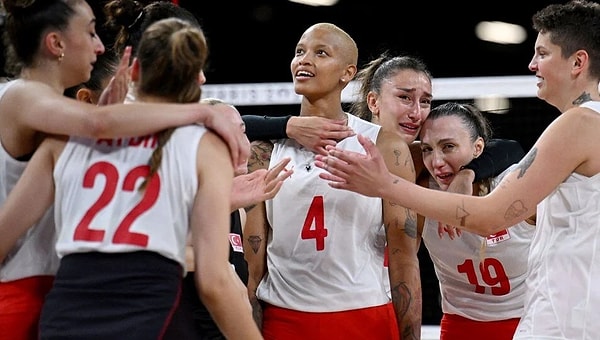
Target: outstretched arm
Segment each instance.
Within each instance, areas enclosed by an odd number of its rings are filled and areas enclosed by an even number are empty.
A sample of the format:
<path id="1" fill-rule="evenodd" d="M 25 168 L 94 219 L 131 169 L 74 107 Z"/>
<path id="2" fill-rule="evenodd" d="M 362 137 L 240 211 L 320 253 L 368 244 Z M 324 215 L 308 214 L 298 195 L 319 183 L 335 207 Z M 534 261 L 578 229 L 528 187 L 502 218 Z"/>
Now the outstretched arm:
<path id="1" fill-rule="evenodd" d="M 596 156 L 600 149 L 585 142 L 596 138 L 598 125 L 597 115 L 584 108 L 576 107 L 562 114 L 548 127 L 525 157 L 519 163 L 515 170 L 506 175 L 501 182 L 489 195 L 476 197 L 426 189 L 415 185 L 389 173 L 373 142 L 362 136 L 358 137 L 366 151 L 366 155 L 331 148 L 327 157 L 317 156 L 316 166 L 328 170 L 320 176 L 329 181 L 332 187 L 350 190 L 374 197 L 383 197 L 415 210 L 421 214 L 481 235 L 487 235 L 495 233 L 525 219 L 534 213 L 539 202 L 550 193 L 574 171 L 586 176 L 593 176 L 599 172 L 592 161 Z"/>
<path id="2" fill-rule="evenodd" d="M 279 162 L 276 166 L 270 169 L 258 169 L 247 174 L 236 176 L 233 181 L 233 188 L 231 200 L 231 207 L 232 211 L 242 208 L 245 208 L 263 201 L 273 198 L 282 186 L 284 180 L 290 177 L 293 173 L 293 169 L 287 169 L 286 167 L 291 158 L 285 158 Z"/>

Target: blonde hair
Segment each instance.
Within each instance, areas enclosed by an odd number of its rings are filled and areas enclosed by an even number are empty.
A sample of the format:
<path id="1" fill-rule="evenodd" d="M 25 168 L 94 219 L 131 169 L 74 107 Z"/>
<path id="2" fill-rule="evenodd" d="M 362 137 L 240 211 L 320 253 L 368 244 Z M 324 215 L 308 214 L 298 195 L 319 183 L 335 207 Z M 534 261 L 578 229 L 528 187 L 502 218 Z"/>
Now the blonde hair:
<path id="1" fill-rule="evenodd" d="M 147 95 L 163 98 L 167 101 L 179 103 L 189 103 L 198 102 L 201 96 L 201 89 L 198 81 L 200 73 L 204 68 L 208 53 L 208 49 L 205 37 L 201 29 L 183 20 L 176 18 L 169 18 L 160 20 L 150 25 L 143 35 L 138 48 L 138 59 L 142 70 L 137 92 Z M 139 189 L 144 190 L 149 181 L 158 170 L 162 160 L 163 148 L 174 131 L 174 127 L 160 132 L 158 136 L 158 144 L 149 161 L 150 172 Z"/>

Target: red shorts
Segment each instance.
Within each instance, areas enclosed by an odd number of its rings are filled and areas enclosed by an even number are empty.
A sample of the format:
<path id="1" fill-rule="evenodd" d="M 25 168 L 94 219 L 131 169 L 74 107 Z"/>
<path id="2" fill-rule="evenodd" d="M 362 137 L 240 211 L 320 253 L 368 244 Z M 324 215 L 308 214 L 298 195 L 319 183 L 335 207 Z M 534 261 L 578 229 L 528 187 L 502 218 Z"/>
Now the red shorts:
<path id="1" fill-rule="evenodd" d="M 476 321 L 452 314 L 444 314 L 441 321 L 441 325 L 440 340 L 478 340 L 482 339 L 491 340 L 512 340 L 520 319 L 516 318 L 493 321 Z"/>
<path id="2" fill-rule="evenodd" d="M 45 298 L 52 286 L 54 276 L 36 276 L 13 281 L 0 283 L 0 340 L 9 339 L 38 339 L 38 328 L 41 309 Z"/>
<path id="3" fill-rule="evenodd" d="M 317 313 L 296 311 L 266 304 L 263 309 L 263 325 L 262 329 L 265 340 L 288 340 L 325 339 L 329 340 L 340 339 L 381 339 L 400 340 L 393 304 L 389 303 L 385 305 L 346 311 Z"/>

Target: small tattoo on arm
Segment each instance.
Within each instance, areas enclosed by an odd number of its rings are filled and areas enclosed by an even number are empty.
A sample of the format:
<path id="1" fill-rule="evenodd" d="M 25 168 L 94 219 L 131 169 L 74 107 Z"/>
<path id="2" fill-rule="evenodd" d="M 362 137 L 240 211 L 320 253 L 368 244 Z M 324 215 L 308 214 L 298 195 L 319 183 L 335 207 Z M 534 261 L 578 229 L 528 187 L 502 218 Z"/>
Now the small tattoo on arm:
<path id="1" fill-rule="evenodd" d="M 395 158 L 395 163 L 393 164 L 397 165 L 400 165 L 399 161 L 400 155 L 401 157 L 401 153 L 400 151 L 395 149 L 394 151 L 393 149 L 393 151 Z"/>
<path id="2" fill-rule="evenodd" d="M 527 213 L 527 209 L 526 208 L 521 200 L 515 200 L 509 207 L 505 213 L 503 217 L 507 220 L 511 220 L 517 217 L 523 216 Z"/>
<path id="3" fill-rule="evenodd" d="M 462 203 L 462 206 L 458 206 L 456 209 L 456 217 L 459 221 L 460 219 L 459 225 L 461 226 L 465 226 L 466 224 L 466 218 L 470 215 L 464 207 L 464 200 Z"/>
<path id="4" fill-rule="evenodd" d="M 260 236 L 256 235 L 252 235 L 248 236 L 248 242 L 249 242 L 252 249 L 255 254 L 259 251 L 261 243 L 262 243 L 262 239 Z"/>

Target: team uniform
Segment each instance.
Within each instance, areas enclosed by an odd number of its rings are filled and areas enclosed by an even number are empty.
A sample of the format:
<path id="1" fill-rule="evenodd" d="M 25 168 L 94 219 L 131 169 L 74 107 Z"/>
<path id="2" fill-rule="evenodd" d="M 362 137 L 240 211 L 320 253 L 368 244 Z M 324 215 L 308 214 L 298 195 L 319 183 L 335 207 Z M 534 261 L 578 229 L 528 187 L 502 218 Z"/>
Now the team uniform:
<path id="1" fill-rule="evenodd" d="M 433 263 L 436 275 L 440 283 L 441 303 L 443 314 L 441 325 L 441 339 L 446 340 L 484 339 L 501 340 L 511 339 L 522 314 L 526 289 L 527 265 L 526 260 L 529 254 L 535 227 L 524 221 L 493 235 L 485 237 L 465 231 L 453 240 L 446 236 L 440 238 L 438 234 L 438 221 L 426 217 L 422 237 Z M 495 187 L 505 175 L 517 166 L 514 165 L 492 180 L 491 189 Z M 440 190 L 438 184 L 430 177 L 429 187 Z"/>
<path id="2" fill-rule="evenodd" d="M 163 148 L 163 158 L 158 171 L 143 191 L 138 190 L 149 170 L 148 162 L 157 144 L 157 135 L 118 139 L 91 139 L 70 137 L 54 168 L 55 194 L 55 215 L 58 238 L 56 248 L 61 261 L 53 289 L 49 293 L 42 311 L 40 326 L 42 338 L 88 338 L 117 339 L 125 336 L 129 339 L 155 339 L 161 337 L 179 300 L 181 282 L 185 269 L 185 246 L 190 224 L 190 216 L 198 185 L 196 166 L 196 156 L 199 142 L 207 130 L 200 125 L 177 128 Z M 88 322 L 80 323 L 82 315 L 89 315 Z"/>
<path id="3" fill-rule="evenodd" d="M 525 312 L 517 329 L 514 339 L 569 339 L 592 340 L 600 339 L 600 323 L 597 318 L 600 301 L 600 222 L 598 214 L 600 199 L 600 174 L 589 177 L 573 173 L 537 206 L 537 228 L 529 258 L 529 275 L 527 279 L 527 290 L 525 302 Z M 600 102 L 586 102 L 580 106 L 590 108 L 600 113 Z"/>
<path id="4" fill-rule="evenodd" d="M 263 335 L 267 338 L 303 339 L 327 337 L 397 339 L 398 335 L 395 315 L 384 285 L 381 270 L 384 257 L 385 235 L 383 231 L 382 200 L 346 191 L 331 189 L 326 182 L 318 177 L 323 170 L 314 167 L 314 153 L 302 147 L 294 139 L 275 140 L 270 162 L 271 167 L 285 157 L 290 157 L 294 172 L 274 198 L 266 201 L 267 217 L 271 227 L 267 245 L 267 273 L 257 288 L 257 297 L 265 303 L 263 319 Z M 376 140 L 381 127 L 348 114 L 348 124 L 355 132 Z M 338 142 L 337 147 L 358 152 L 365 152 L 355 136 Z"/>
<path id="5" fill-rule="evenodd" d="M 5 260 L 0 265 L 0 332 L 1 338 L 10 339 L 37 339 L 40 312 L 46 295 L 50 289 L 59 264 L 59 260 L 54 249 L 55 235 L 53 210 L 49 209 L 39 222 L 28 230 L 26 234 L 20 238 Z M 18 160 L 8 154 L 0 142 L 0 205 L 4 202 L 22 174 L 30 159 Z M 0 101 L 8 88 L 21 80 L 14 80 L 0 85 Z"/>

